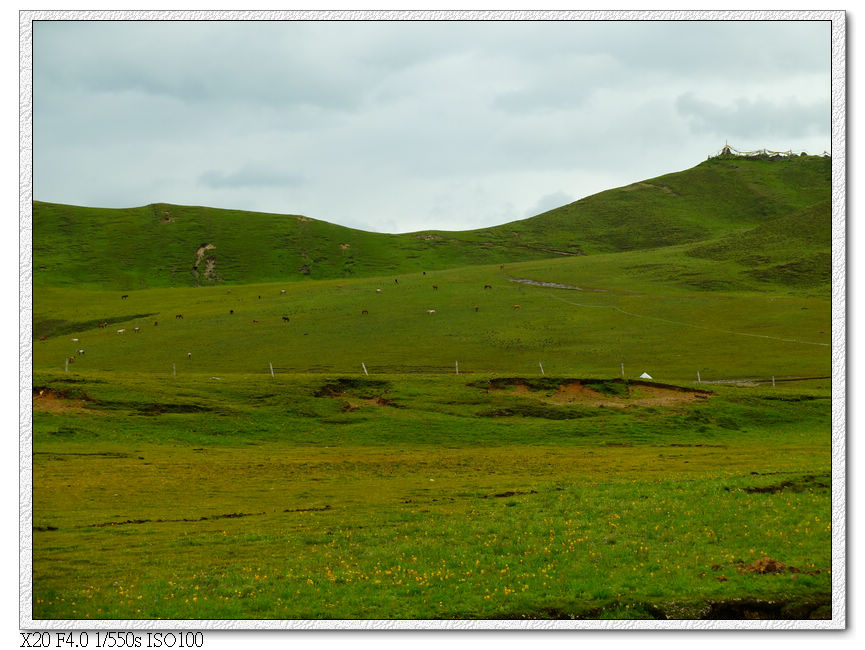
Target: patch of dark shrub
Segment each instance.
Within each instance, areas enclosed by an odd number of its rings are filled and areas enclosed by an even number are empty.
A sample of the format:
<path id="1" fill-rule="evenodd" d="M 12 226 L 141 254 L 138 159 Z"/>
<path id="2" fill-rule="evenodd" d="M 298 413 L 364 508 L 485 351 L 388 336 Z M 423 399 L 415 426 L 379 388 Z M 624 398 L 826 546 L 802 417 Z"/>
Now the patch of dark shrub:
<path id="1" fill-rule="evenodd" d="M 148 318 L 158 314 L 154 313 L 146 313 L 142 314 L 134 314 L 83 321 L 69 321 L 58 319 L 42 319 L 33 321 L 33 335 L 37 340 L 43 336 L 50 337 L 68 334 L 72 334 L 96 328 L 101 323 L 106 323 L 110 325 L 129 321 L 142 318 Z"/>
<path id="2" fill-rule="evenodd" d="M 481 412 L 477 414 L 480 417 L 529 417 L 553 420 L 566 420 L 592 416 L 594 413 L 585 411 L 581 411 L 574 409 L 567 409 L 535 404 L 522 404 L 504 408 L 493 409 Z"/>
<path id="3" fill-rule="evenodd" d="M 784 480 L 779 483 L 765 486 L 754 486 L 741 488 L 742 491 L 748 493 L 777 493 L 782 491 L 799 492 L 811 491 L 817 489 L 827 489 L 831 486 L 827 475 L 820 476 L 814 475 L 806 475 L 792 480 Z"/>
<path id="4" fill-rule="evenodd" d="M 91 403 L 88 407 L 105 410 L 128 410 L 137 415 L 152 416 L 166 414 L 178 414 L 212 412 L 217 410 L 213 408 L 196 404 L 184 403 L 164 403 L 144 402 L 113 400 L 98 400 Z"/>
<path id="5" fill-rule="evenodd" d="M 358 397 L 365 399 L 372 399 L 381 396 L 381 394 L 390 388 L 391 384 L 387 381 L 362 378 L 346 378 L 344 377 L 326 381 L 314 394 L 315 397 L 336 397 L 341 396 L 346 393 L 350 393 Z"/>
<path id="6" fill-rule="evenodd" d="M 737 598 L 726 600 L 709 602 L 700 615 L 700 619 L 707 620 L 802 620 L 831 618 L 831 603 L 828 597 L 819 599 L 797 602 L 771 601 L 756 599 L 745 599 Z"/>

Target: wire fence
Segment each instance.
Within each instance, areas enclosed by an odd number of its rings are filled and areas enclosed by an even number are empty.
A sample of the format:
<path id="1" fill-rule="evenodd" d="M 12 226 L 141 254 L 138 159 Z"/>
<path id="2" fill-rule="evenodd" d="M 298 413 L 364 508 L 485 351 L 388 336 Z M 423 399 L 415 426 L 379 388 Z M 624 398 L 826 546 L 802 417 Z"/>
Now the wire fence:
<path id="1" fill-rule="evenodd" d="M 368 364 L 360 361 L 356 368 L 323 365 L 306 367 L 275 365 L 271 362 L 258 372 L 227 373 L 228 377 L 235 374 L 249 375 L 262 374 L 274 378 L 297 375 L 364 376 L 422 375 L 439 376 L 502 378 L 548 378 L 553 381 L 612 380 L 660 385 L 664 382 L 674 382 L 680 384 L 745 386 L 788 384 L 798 382 L 832 380 L 831 375 L 781 375 L 733 377 L 712 377 L 702 376 L 700 371 L 696 371 L 693 377 L 640 374 L 625 372 L 624 367 L 608 373 L 582 372 L 574 369 L 562 372 L 558 369 L 552 372 L 545 371 L 543 363 L 540 359 L 535 367 L 527 366 L 520 371 L 476 369 L 456 361 L 451 365 L 428 365 Z M 185 371 L 184 375 L 198 375 L 207 373 Z M 179 376 L 174 364 L 171 371 L 174 377 Z M 214 376 L 210 378 L 222 381 L 223 377 Z"/>

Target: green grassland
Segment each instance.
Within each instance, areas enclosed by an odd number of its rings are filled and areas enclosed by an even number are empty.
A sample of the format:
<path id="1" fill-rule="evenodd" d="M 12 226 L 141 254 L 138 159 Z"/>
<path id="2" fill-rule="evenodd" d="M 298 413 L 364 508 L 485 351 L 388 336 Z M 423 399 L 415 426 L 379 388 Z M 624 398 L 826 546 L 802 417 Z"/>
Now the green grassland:
<path id="1" fill-rule="evenodd" d="M 33 615 L 35 619 L 578 618 L 831 618 L 831 438 L 828 160 L 816 156 L 782 160 L 713 159 L 691 169 L 597 195 L 523 222 L 466 233 L 375 235 L 303 218 L 159 205 L 121 211 L 34 204 L 33 391 Z M 195 250 L 210 242 L 194 273 Z M 209 276 L 204 271 L 208 254 L 216 257 Z"/>
<path id="2" fill-rule="evenodd" d="M 182 287 L 224 283 L 239 284 L 289 280 L 373 277 L 487 264 L 655 248 L 704 241 L 755 228 L 829 200 L 830 158 L 808 156 L 782 160 L 712 159 L 684 171 L 597 194 L 535 217 L 491 228 L 462 232 L 427 231 L 396 236 L 358 231 L 298 215 L 279 215 L 163 204 L 126 209 L 99 209 L 35 202 L 33 208 L 33 269 L 35 286 L 93 287 L 127 290 L 154 287 Z M 205 245 L 213 246 L 199 256 L 195 252 Z M 828 238 L 819 244 L 828 248 Z"/>

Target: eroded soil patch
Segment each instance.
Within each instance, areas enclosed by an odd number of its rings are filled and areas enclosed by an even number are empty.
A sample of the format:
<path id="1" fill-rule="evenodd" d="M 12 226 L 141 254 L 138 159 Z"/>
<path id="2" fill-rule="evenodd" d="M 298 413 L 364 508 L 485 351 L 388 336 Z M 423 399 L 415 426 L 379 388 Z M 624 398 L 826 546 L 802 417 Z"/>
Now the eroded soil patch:
<path id="1" fill-rule="evenodd" d="M 391 385 L 389 381 L 376 380 L 361 378 L 339 378 L 334 380 L 330 380 L 325 383 L 314 393 L 314 397 L 323 397 L 341 400 L 341 411 L 350 412 L 358 410 L 366 406 L 379 407 L 390 407 L 401 408 L 399 404 L 385 396 Z"/>
<path id="2" fill-rule="evenodd" d="M 556 405 L 575 405 L 599 407 L 657 406 L 661 407 L 706 400 L 714 394 L 708 391 L 640 381 L 577 379 L 545 379 L 499 378 L 486 382 L 487 392 L 510 391 L 518 395 L 532 398 L 547 404 Z M 480 382 L 473 385 L 480 387 L 484 382 Z"/>
<path id="3" fill-rule="evenodd" d="M 45 386 L 34 386 L 32 390 L 33 400 L 33 410 L 38 411 L 52 413 L 79 413 L 89 411 L 86 406 L 89 399 L 78 391 L 58 391 Z"/>
<path id="4" fill-rule="evenodd" d="M 400 406 L 393 401 L 382 397 L 365 399 L 361 398 L 343 399 L 342 401 L 341 410 L 344 412 L 349 412 L 361 409 L 365 406 L 382 407 L 389 406 L 398 408 Z"/>

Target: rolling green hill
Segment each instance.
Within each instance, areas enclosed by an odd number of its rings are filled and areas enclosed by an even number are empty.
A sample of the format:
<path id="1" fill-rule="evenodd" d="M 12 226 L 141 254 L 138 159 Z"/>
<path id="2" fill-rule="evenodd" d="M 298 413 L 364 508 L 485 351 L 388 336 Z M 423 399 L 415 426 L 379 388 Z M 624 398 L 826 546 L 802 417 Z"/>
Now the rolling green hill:
<path id="1" fill-rule="evenodd" d="M 427 231 L 396 235 L 364 232 L 297 215 L 282 215 L 163 204 L 124 209 L 102 209 L 33 202 L 34 286 L 69 286 L 128 290 L 155 287 L 181 287 L 309 279 L 361 278 L 480 265 L 645 250 L 695 243 L 687 253 L 695 259 L 724 260 L 754 268 L 752 278 L 759 281 L 789 280 L 798 285 L 820 284 L 828 276 L 830 159 L 815 155 L 777 160 L 734 158 L 708 160 L 693 168 L 600 193 L 531 218 L 494 227 L 462 232 Z"/>
<path id="2" fill-rule="evenodd" d="M 468 232 L 367 233 L 303 217 L 159 204 L 116 211 L 35 202 L 33 224 L 32 462 L 33 616 L 38 619 L 429 619 L 828 618 L 832 616 L 832 354 L 829 159 L 815 157 L 763 160 L 730 157 L 599 194 L 523 221 Z"/>

